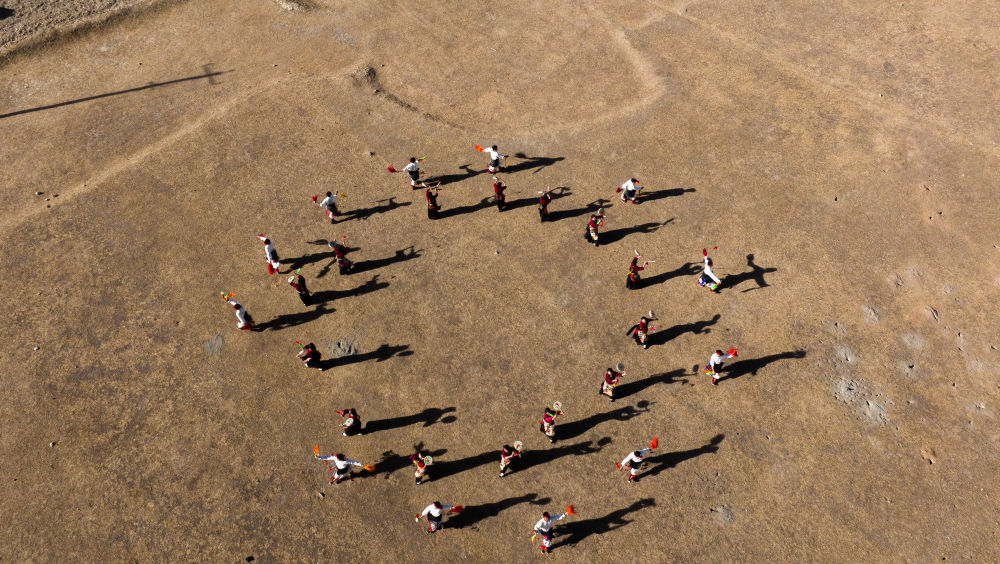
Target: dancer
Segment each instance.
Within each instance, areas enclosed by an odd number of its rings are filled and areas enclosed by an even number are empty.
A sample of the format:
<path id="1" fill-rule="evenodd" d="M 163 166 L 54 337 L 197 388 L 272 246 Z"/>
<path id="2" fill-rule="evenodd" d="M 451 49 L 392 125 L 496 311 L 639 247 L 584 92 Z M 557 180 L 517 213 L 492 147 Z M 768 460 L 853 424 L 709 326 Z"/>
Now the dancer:
<path id="1" fill-rule="evenodd" d="M 585 239 L 592 243 L 596 248 L 598 245 L 599 227 L 603 226 L 603 222 L 605 215 L 603 208 L 599 208 L 597 213 L 591 215 L 588 223 L 587 230 L 585 233 Z"/>
<path id="2" fill-rule="evenodd" d="M 267 270 L 269 274 L 281 273 L 280 269 L 281 267 L 278 256 L 274 247 L 270 240 L 262 234 L 259 234 L 257 238 L 263 242 L 267 264 Z M 286 273 L 291 271 L 290 268 Z"/>
<path id="3" fill-rule="evenodd" d="M 704 265 L 704 272 L 699 276 L 698 281 L 699 286 L 708 286 L 710 292 L 715 292 L 721 283 L 721 280 L 713 273 L 713 262 L 707 253 L 707 249 L 703 249 Z M 713 246 L 713 250 L 718 248 Z M 715 283 L 709 283 L 710 280 Z"/>
<path id="4" fill-rule="evenodd" d="M 318 196 L 314 195 L 312 199 L 314 203 L 318 203 L 319 206 L 324 209 L 326 214 L 329 219 L 331 224 L 335 223 L 335 217 L 340 214 L 336 206 L 335 200 L 346 196 L 338 192 L 335 193 L 328 191 L 322 201 L 317 202 Z"/>
<path id="5" fill-rule="evenodd" d="M 334 412 L 346 418 L 342 425 L 343 430 L 343 436 L 362 435 L 362 423 L 361 419 L 356 412 L 354 408 L 348 408 L 336 411 Z"/>
<path id="6" fill-rule="evenodd" d="M 411 463 L 415 465 L 416 469 L 414 474 L 415 478 L 415 484 L 420 485 L 425 481 L 424 478 L 428 470 L 429 466 L 433 464 L 433 458 L 429 455 L 424 455 L 418 451 L 416 454 L 410 456 Z M 428 482 L 431 478 L 427 478 Z"/>
<path id="7" fill-rule="evenodd" d="M 438 218 L 438 213 L 441 209 L 437 202 L 437 197 L 439 189 L 437 185 L 426 188 L 425 194 L 427 202 L 428 210 L 427 209 L 428 218 L 433 220 Z"/>
<path id="8" fill-rule="evenodd" d="M 648 349 L 648 337 L 650 333 L 649 328 L 649 320 L 644 316 L 640 318 L 639 323 L 631 328 L 626 334 L 631 336 L 634 332 L 634 337 L 637 344 L 641 345 L 644 349 Z"/>
<path id="9" fill-rule="evenodd" d="M 321 358 L 321 354 L 314 343 L 303 343 L 299 341 L 295 342 L 300 346 L 301 350 L 296 356 L 302 360 L 305 367 L 310 368 L 316 368 L 322 372 L 325 368 L 319 365 Z"/>
<path id="10" fill-rule="evenodd" d="M 730 358 L 738 357 L 738 352 L 736 348 L 730 348 L 727 353 L 724 353 L 720 350 L 716 350 L 711 356 L 709 362 L 703 369 L 706 375 L 710 375 L 712 378 L 712 385 L 717 385 L 720 378 L 719 373 L 722 370 L 724 362 Z"/>
<path id="11" fill-rule="evenodd" d="M 651 261 L 644 261 L 642 265 L 639 265 L 639 261 L 642 257 L 635 250 L 635 256 L 631 260 L 628 269 L 626 284 L 626 289 L 638 289 L 641 279 L 639 272 L 644 270 L 645 268 Z"/>
<path id="12" fill-rule="evenodd" d="M 615 401 L 614 394 L 614 388 L 617 386 L 619 379 L 626 376 L 623 363 L 618 363 L 617 369 L 608 368 L 604 376 L 604 380 L 602 384 L 600 393 L 609 397 L 612 404 Z"/>
<path id="13" fill-rule="evenodd" d="M 353 265 L 351 261 L 345 257 L 347 251 L 346 242 L 346 236 L 343 237 L 343 245 L 334 241 L 329 241 L 328 246 L 333 250 L 339 274 L 343 275 L 348 273 Z"/>
<path id="14" fill-rule="evenodd" d="M 426 517 L 428 524 L 427 533 L 429 534 L 437 531 L 443 529 L 443 518 L 444 510 L 448 510 L 449 513 L 456 514 L 462 510 L 462 505 L 456 505 L 442 504 L 438 500 L 429 505 L 419 514 L 415 516 L 414 520 L 419 521 L 421 517 Z"/>
<path id="15" fill-rule="evenodd" d="M 627 482 L 631 483 L 638 481 L 638 477 L 643 463 L 643 457 L 651 451 L 656 449 L 658 445 L 658 438 L 654 436 L 650 447 L 628 453 L 621 463 L 616 463 L 617 468 L 628 473 Z"/>
<path id="16" fill-rule="evenodd" d="M 493 176 L 493 186 L 497 208 L 500 213 L 506 208 L 505 196 L 503 192 L 507 188 L 506 184 L 495 176 Z"/>
<path id="17" fill-rule="evenodd" d="M 341 453 L 319 456 L 319 445 L 314 446 L 314 457 L 327 463 L 328 467 L 328 473 L 332 471 L 334 475 L 330 479 L 330 484 L 339 484 L 345 477 L 352 481 L 356 473 L 352 471 L 352 467 L 358 467 L 365 471 L 374 471 L 374 466 L 363 465 L 361 462 L 348 459 Z M 334 466 L 330 467 L 331 463 Z"/>
<path id="18" fill-rule="evenodd" d="M 222 299 L 232 306 L 235 311 L 235 313 L 237 320 L 237 328 L 241 330 L 245 330 L 254 331 L 254 326 L 253 321 L 250 315 L 240 303 L 233 299 L 232 298 L 233 294 L 231 291 L 227 296 L 224 292 L 220 292 Z"/>
<path id="19" fill-rule="evenodd" d="M 543 222 L 548 220 L 549 216 L 547 208 L 548 204 L 552 201 L 552 194 L 551 190 L 547 190 L 543 192 L 539 192 L 540 196 L 539 199 L 539 211 L 540 221 Z"/>
<path id="20" fill-rule="evenodd" d="M 411 189 L 415 190 L 418 188 L 417 183 L 419 180 L 419 163 L 424 158 L 418 159 L 415 157 L 411 157 L 408 164 L 403 169 L 409 176 L 411 184 Z"/>
<path id="21" fill-rule="evenodd" d="M 556 427 L 554 421 L 557 416 L 563 415 L 563 411 L 561 409 L 561 402 L 555 401 L 552 408 L 546 407 L 544 411 L 542 421 L 540 421 L 540 431 L 548 437 L 550 443 L 555 443 Z"/>
<path id="22" fill-rule="evenodd" d="M 638 203 L 637 198 L 641 193 L 642 187 L 637 179 L 633 178 L 623 184 L 615 191 L 620 194 L 620 198 L 622 202 L 630 201 L 634 204 Z"/>
<path id="23" fill-rule="evenodd" d="M 289 285 L 295 290 L 303 305 L 309 306 L 311 301 L 311 295 L 308 289 L 307 290 L 305 279 L 300 273 L 301 269 L 297 269 L 294 275 L 289 277 L 288 280 Z"/>
<path id="24" fill-rule="evenodd" d="M 499 477 L 501 478 L 505 476 L 511 464 L 512 459 L 515 457 L 521 457 L 523 445 L 520 441 L 515 441 L 514 446 L 504 445 L 502 448 L 500 454 L 500 470 Z"/>
<path id="25" fill-rule="evenodd" d="M 488 152 L 490 155 L 490 159 L 488 167 L 488 172 L 491 174 L 504 167 L 506 163 L 506 156 L 498 152 L 497 145 L 493 145 L 488 149 L 484 149 L 478 145 L 475 145 L 476 150 L 482 152 Z"/>
<path id="26" fill-rule="evenodd" d="M 570 515 L 576 515 L 573 505 L 568 505 L 565 513 L 558 514 L 554 516 L 550 516 L 548 512 L 543 512 L 540 520 L 535 524 L 531 539 L 533 544 L 536 537 L 541 537 L 542 541 L 541 546 L 541 551 L 547 554 L 551 549 L 551 538 L 554 536 L 552 532 L 553 522 L 560 520 Z"/>

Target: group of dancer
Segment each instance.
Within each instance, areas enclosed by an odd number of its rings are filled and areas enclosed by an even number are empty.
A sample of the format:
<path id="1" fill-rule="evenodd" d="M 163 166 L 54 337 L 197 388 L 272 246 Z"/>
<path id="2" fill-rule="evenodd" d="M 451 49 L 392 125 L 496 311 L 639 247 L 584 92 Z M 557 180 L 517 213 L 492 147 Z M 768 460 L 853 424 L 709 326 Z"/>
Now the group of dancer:
<path id="1" fill-rule="evenodd" d="M 367 465 L 337 452 L 321 455 L 318 444 L 314 449 L 314 457 L 326 463 L 330 484 L 339 484 L 345 480 L 351 481 L 359 474 L 376 471 L 375 465 Z M 263 241 L 267 274 L 291 274 L 287 281 L 305 307 L 312 306 L 311 294 L 300 268 L 292 272 L 290 266 L 285 272 L 271 239 L 259 233 L 258 239 Z M 402 171 L 398 171 L 389 165 L 388 172 L 405 172 L 412 190 L 424 189 L 429 219 L 438 219 L 441 208 L 437 201 L 441 180 L 422 181 L 420 167 L 424 157 L 412 157 Z M 495 144 L 485 149 L 476 144 L 475 149 L 489 154 L 487 172 L 492 175 L 493 198 L 499 212 L 506 210 L 506 183 L 498 177 L 506 166 L 507 156 L 500 153 Z M 551 550 L 554 522 L 576 514 L 571 504 L 564 512 L 552 515 L 544 511 L 532 529 L 531 541 L 540 540 L 539 548 L 544 552 Z M 459 514 L 464 506 L 444 504 L 436 500 L 414 516 L 416 520 L 427 519 L 427 534 L 443 530 L 445 514 Z M 657 448 L 658 440 L 655 436 L 649 446 L 628 452 L 616 468 L 624 472 L 626 483 L 635 483 L 639 479 L 645 456 Z M 558 440 L 556 419 L 564 415 L 562 404 L 558 401 L 544 408 L 539 424 L 539 430 L 551 444 Z M 515 460 L 522 457 L 524 446 L 520 440 L 504 445 L 498 451 L 499 477 L 503 478 L 514 471 Z M 643 349 L 650 347 L 650 336 L 662 327 L 653 328 L 650 323 L 657 318 L 651 310 L 648 316 L 643 316 L 628 332 Z M 611 402 L 615 402 L 615 387 L 627 376 L 623 363 L 605 371 L 599 392 Z M 646 259 L 636 250 L 629 262 L 625 286 L 631 291 L 641 286 L 641 273 L 654 261 Z M 414 483 L 419 486 L 430 479 L 430 470 L 434 462 L 430 454 L 418 451 L 408 457 L 414 468 Z M 354 407 L 335 410 L 336 414 L 344 418 L 341 427 L 344 438 L 364 434 L 361 418 Z M 737 350 L 731 347 L 726 353 L 716 349 L 702 371 L 711 377 L 712 385 L 717 385 L 724 362 L 737 356 Z M 324 370 L 318 348 L 311 342 L 295 341 L 300 349 L 296 355 L 306 367 Z M 317 194 L 311 200 L 323 209 L 326 218 L 332 225 L 340 214 L 336 201 L 346 196 L 342 193 L 328 191 L 322 201 Z M 243 306 L 233 298 L 233 293 L 221 292 L 222 297 L 235 311 L 239 330 L 255 330 L 253 319 Z M 713 264 L 706 247 L 703 251 L 703 269 L 698 278 L 698 286 L 707 286 L 714 293 L 722 283 L 712 270 Z M 622 202 L 639 203 L 643 185 L 635 178 L 631 178 L 616 189 Z M 606 215 L 602 207 L 590 216 L 585 233 L 586 239 L 596 247 Z M 345 236 L 342 244 L 332 241 L 328 243 L 340 273 L 345 274 L 351 270 L 351 261 L 345 258 L 348 250 Z M 540 221 L 549 221 L 548 207 L 554 197 L 553 191 L 547 188 L 539 192 L 538 209 Z"/>

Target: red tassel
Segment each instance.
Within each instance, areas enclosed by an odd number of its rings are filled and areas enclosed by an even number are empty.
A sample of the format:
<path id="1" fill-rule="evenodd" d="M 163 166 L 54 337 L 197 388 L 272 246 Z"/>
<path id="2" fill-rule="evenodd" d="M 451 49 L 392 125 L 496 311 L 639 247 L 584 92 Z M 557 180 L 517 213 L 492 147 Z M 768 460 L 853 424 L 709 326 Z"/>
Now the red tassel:
<path id="1" fill-rule="evenodd" d="M 396 173 L 397 171 L 398 170 L 394 169 L 393 165 L 389 164 L 387 168 L 388 172 L 392 173 Z"/>
<path id="2" fill-rule="evenodd" d="M 314 203 L 317 203 L 318 195 L 313 195 L 311 198 Z"/>

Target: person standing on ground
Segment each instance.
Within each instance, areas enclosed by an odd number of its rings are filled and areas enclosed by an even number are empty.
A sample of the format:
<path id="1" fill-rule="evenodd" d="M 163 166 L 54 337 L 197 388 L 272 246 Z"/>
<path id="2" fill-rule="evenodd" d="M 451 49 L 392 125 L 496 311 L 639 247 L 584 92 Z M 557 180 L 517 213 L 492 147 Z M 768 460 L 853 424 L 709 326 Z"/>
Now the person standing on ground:
<path id="1" fill-rule="evenodd" d="M 728 352 L 724 353 L 720 350 L 716 350 L 711 356 L 709 362 L 704 368 L 704 372 L 712 377 L 712 385 L 717 385 L 720 378 L 719 372 L 722 370 L 724 362 L 730 358 L 737 357 L 738 353 L 737 349 L 731 347 Z"/>
<path id="2" fill-rule="evenodd" d="M 616 463 L 616 468 L 628 472 L 627 482 L 631 483 L 638 481 L 638 476 L 641 470 L 644 456 L 653 450 L 657 447 L 658 440 L 654 437 L 653 441 L 650 447 L 628 453 L 621 463 Z"/>
<path id="3" fill-rule="evenodd" d="M 631 328 L 626 334 L 631 336 L 634 332 L 634 337 L 637 344 L 641 345 L 644 349 L 648 349 L 649 324 L 649 320 L 644 316 L 640 318 L 639 323 Z"/>
<path id="4" fill-rule="evenodd" d="M 625 377 L 624 366 L 621 362 L 618 365 L 618 370 L 608 368 L 604 376 L 604 380 L 601 387 L 601 394 L 609 397 L 612 404 L 615 400 L 614 395 L 614 389 L 617 385 L 620 378 Z"/>
<path id="5" fill-rule="evenodd" d="M 548 204 L 552 201 L 552 194 L 551 190 L 547 190 L 543 192 L 539 192 L 540 195 L 539 200 L 539 211 L 540 221 L 544 222 L 548 220 L 549 216 L 547 208 Z"/>
<path id="6" fill-rule="evenodd" d="M 356 412 L 354 408 L 348 408 L 334 412 L 346 418 L 342 425 L 343 430 L 343 436 L 361 435 L 362 422 L 361 419 Z"/>
<path id="7" fill-rule="evenodd" d="M 546 407 L 544 411 L 542 419 L 540 422 L 540 431 L 548 437 L 550 443 L 554 443 L 556 440 L 556 426 L 554 422 L 556 417 L 562 415 L 561 404 L 558 401 L 554 403 L 552 408 Z"/>
<path id="8" fill-rule="evenodd" d="M 599 208 L 598 213 L 591 215 L 588 223 L 587 230 L 585 233 L 585 239 L 592 243 L 596 248 L 598 245 L 599 230 L 601 226 L 602 228 L 605 215 L 603 208 Z"/>
<path id="9" fill-rule="evenodd" d="M 296 274 L 288 278 L 288 283 L 297 293 L 300 300 L 305 306 L 309 306 L 311 301 L 311 295 L 306 285 L 304 277 L 298 271 Z"/>
<path id="10" fill-rule="evenodd" d="M 335 474 L 330 478 L 330 484 L 339 484 L 345 477 L 352 481 L 356 474 L 352 470 L 353 467 L 358 467 L 364 469 L 363 463 L 357 461 L 348 459 L 341 453 L 337 453 L 332 455 L 316 456 L 319 460 L 326 461 L 328 464 L 333 463 L 333 468 L 327 469 Z"/>
<path id="11" fill-rule="evenodd" d="M 433 462 L 432 456 L 424 455 L 418 451 L 416 454 L 410 456 L 411 462 L 416 468 L 414 473 L 416 485 L 420 485 L 423 483 L 429 467 Z"/>
<path id="12" fill-rule="evenodd" d="M 428 218 L 434 220 L 438 218 L 438 213 L 441 209 L 437 202 L 437 197 L 439 188 L 436 186 L 431 186 L 426 189 L 425 194 L 427 202 L 428 210 L 427 209 Z"/>
<path id="13" fill-rule="evenodd" d="M 267 264 L 267 270 L 270 275 L 277 273 L 281 273 L 280 269 L 281 265 L 274 246 L 269 239 L 262 234 L 259 234 L 257 238 L 263 242 Z M 289 269 L 286 273 L 291 271 Z"/>
<path id="14" fill-rule="evenodd" d="M 521 456 L 523 446 L 520 441 L 515 441 L 514 446 L 504 445 L 501 450 L 500 455 L 500 470 L 499 477 L 501 478 L 505 476 L 511 464 L 513 458 Z"/>
<path id="15" fill-rule="evenodd" d="M 411 157 L 408 164 L 403 169 L 409 176 L 411 184 L 411 189 L 414 190 L 418 188 L 417 183 L 419 180 L 419 160 L 415 157 Z"/>
<path id="16" fill-rule="evenodd" d="M 304 366 L 308 368 L 316 368 L 320 371 L 324 371 L 324 367 L 319 366 L 321 359 L 321 354 L 318 350 L 315 344 L 311 342 L 306 344 L 301 342 L 297 342 L 301 349 L 299 353 L 296 356 L 303 361 Z"/>
<path id="17" fill-rule="evenodd" d="M 569 515 L 575 515 L 572 504 L 567 507 L 566 512 L 552 516 L 547 512 L 543 512 L 541 519 L 537 522 L 533 528 L 532 541 L 533 543 L 536 536 L 540 536 L 542 540 L 541 547 L 541 552 L 548 553 L 551 549 L 551 540 L 554 535 L 552 532 L 554 522 L 562 519 Z"/>
<path id="18" fill-rule="evenodd" d="M 324 209 L 326 214 L 329 219 L 331 224 L 335 223 L 335 217 L 340 215 L 336 205 L 335 200 L 344 196 L 340 192 L 335 193 L 328 191 L 322 201 L 317 202 L 318 196 L 313 196 L 313 202 L 317 204 Z"/>
<path id="19" fill-rule="evenodd" d="M 230 293 L 228 297 L 223 294 L 223 299 L 234 309 L 237 320 L 237 328 L 241 330 L 245 330 L 254 331 L 254 326 L 253 321 L 250 315 L 241 304 L 232 298 L 232 293 Z"/>
<path id="20" fill-rule="evenodd" d="M 497 145 L 493 145 L 488 149 L 483 149 L 476 145 L 477 149 L 484 152 L 488 152 L 490 156 L 488 167 L 488 172 L 492 174 L 500 170 L 505 162 L 506 156 L 498 152 Z"/>
<path id="21" fill-rule="evenodd" d="M 497 208 L 499 212 L 505 211 L 506 205 L 504 191 L 507 187 L 506 184 L 495 176 L 493 176 L 493 186 Z"/>
<path id="22" fill-rule="evenodd" d="M 649 263 L 649 261 L 645 261 L 642 265 L 639 265 L 639 259 L 643 257 L 637 255 L 631 259 L 628 269 L 626 284 L 626 289 L 636 289 L 639 287 L 641 279 L 639 272 L 644 270 Z"/>
<path id="23" fill-rule="evenodd" d="M 426 517 L 428 524 L 427 533 L 430 534 L 443 529 L 443 515 L 445 510 L 449 510 L 449 513 L 456 513 L 460 511 L 461 506 L 456 506 L 447 504 L 443 504 L 439 501 L 435 501 L 424 509 L 420 514 L 415 516 L 415 521 L 419 521 L 421 517 Z"/>
<path id="24" fill-rule="evenodd" d="M 707 249 L 703 249 L 704 267 L 703 273 L 699 276 L 698 281 L 699 286 L 708 286 L 710 292 L 715 292 L 721 283 L 721 281 L 715 274 L 712 268 L 713 266 L 713 260 L 708 256 Z"/>
<path id="25" fill-rule="evenodd" d="M 638 204 L 637 199 L 642 189 L 642 187 L 637 179 L 631 178 L 630 180 L 625 182 L 615 191 L 620 193 L 620 198 L 622 202 L 630 201 L 634 204 Z"/>

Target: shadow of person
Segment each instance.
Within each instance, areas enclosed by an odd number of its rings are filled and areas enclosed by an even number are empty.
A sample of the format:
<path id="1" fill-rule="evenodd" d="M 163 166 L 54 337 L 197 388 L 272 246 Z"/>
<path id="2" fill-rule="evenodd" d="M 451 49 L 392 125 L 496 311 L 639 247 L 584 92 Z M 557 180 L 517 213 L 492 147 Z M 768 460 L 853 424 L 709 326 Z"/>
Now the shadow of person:
<path id="1" fill-rule="evenodd" d="M 584 207 L 564 210 L 550 210 L 548 214 L 548 221 L 550 222 L 568 218 L 581 216 L 596 213 L 602 207 L 609 208 L 613 206 L 609 200 L 599 199 L 585 205 Z"/>
<path id="2" fill-rule="evenodd" d="M 421 412 L 405 416 L 368 421 L 363 430 L 363 434 L 368 434 L 400 428 L 419 423 L 423 423 L 423 427 L 427 427 L 436 423 L 440 420 L 441 423 L 450 423 L 456 420 L 454 417 L 448 417 L 443 420 L 440 419 L 444 414 L 457 411 L 455 407 L 448 407 L 446 408 L 427 408 Z"/>
<path id="3" fill-rule="evenodd" d="M 378 282 L 379 275 L 375 275 L 370 280 L 359 286 L 348 290 L 327 290 L 316 292 L 311 295 L 311 303 L 321 305 L 325 303 L 339 299 L 367 294 L 389 286 L 389 282 Z"/>
<path id="4" fill-rule="evenodd" d="M 471 164 L 463 164 L 458 167 L 465 172 L 461 173 L 449 174 L 434 176 L 428 176 L 427 182 L 440 181 L 442 185 L 459 182 L 473 177 L 486 172 L 486 170 L 478 170 L 471 168 Z"/>
<path id="5" fill-rule="evenodd" d="M 634 521 L 624 517 L 645 508 L 657 505 L 654 498 L 643 498 L 624 508 L 613 511 L 601 517 L 583 520 L 571 520 L 566 524 L 554 530 L 559 540 L 553 543 L 552 548 L 575 545 L 594 534 L 604 534 L 622 527 Z"/>
<path id="6" fill-rule="evenodd" d="M 645 201 L 651 201 L 669 197 L 680 196 L 685 193 L 694 192 L 697 190 L 693 188 L 677 188 L 673 189 L 666 189 L 653 192 L 643 192 L 639 199 L 639 205 Z"/>
<path id="7" fill-rule="evenodd" d="M 556 440 L 564 440 L 574 438 L 584 433 L 602 423 L 610 421 L 626 421 L 648 411 L 649 401 L 640 401 L 634 406 L 625 406 L 604 412 L 591 415 L 583 419 L 572 421 L 559 425 L 557 424 L 555 436 Z"/>
<path id="8" fill-rule="evenodd" d="M 438 212 L 438 218 L 443 219 L 449 217 L 470 213 L 488 208 L 494 204 L 492 196 L 488 196 L 475 204 L 450 208 L 445 208 Z"/>
<path id="9" fill-rule="evenodd" d="M 456 460 L 435 460 L 428 475 L 434 480 L 439 481 L 443 479 L 487 464 L 491 462 L 497 462 L 499 465 L 499 449 L 494 449 L 460 459 Z"/>
<path id="10" fill-rule="evenodd" d="M 770 267 L 765 269 L 754 263 L 754 254 L 746 254 L 747 264 L 752 270 L 746 272 L 735 274 L 729 274 L 723 279 L 718 291 L 722 289 L 735 287 L 745 281 L 752 280 L 756 282 L 757 286 L 741 291 L 744 293 L 769 286 L 764 277 L 765 274 L 776 272 L 778 268 Z"/>
<path id="11" fill-rule="evenodd" d="M 663 272 L 646 278 L 642 278 L 640 282 L 639 288 L 655 285 L 677 277 L 696 274 L 699 272 L 697 264 L 688 262 L 673 271 Z"/>
<path id="12" fill-rule="evenodd" d="M 491 503 L 464 506 L 463 512 L 451 517 L 447 524 L 448 529 L 459 529 L 473 526 L 486 519 L 496 517 L 502 511 L 523 503 L 528 503 L 532 505 L 541 506 L 551 503 L 551 498 L 538 498 L 538 493 L 531 493 L 520 496 L 510 497 Z"/>
<path id="13" fill-rule="evenodd" d="M 412 465 L 409 455 L 401 455 L 396 453 L 392 450 L 382 452 L 380 461 L 375 463 L 375 471 L 366 474 L 373 477 L 379 475 L 383 475 L 384 479 L 388 479 L 392 473 Z M 433 457 L 438 457 L 448 453 L 447 449 L 442 449 L 434 451 L 424 451 L 424 446 L 422 442 L 413 446 L 413 453 L 421 452 L 425 455 L 429 455 Z"/>
<path id="14" fill-rule="evenodd" d="M 604 245 L 613 243 L 623 239 L 629 235 L 635 233 L 649 234 L 654 232 L 661 227 L 673 222 L 674 218 L 670 218 L 662 223 L 653 222 L 641 224 L 635 226 L 623 228 L 613 229 L 599 234 L 599 240 L 600 244 Z"/>
<path id="15" fill-rule="evenodd" d="M 699 456 L 703 454 L 714 453 L 719 450 L 719 445 L 724 439 L 725 434 L 718 434 L 711 439 L 708 443 L 700 447 L 690 450 L 669 452 L 664 454 L 652 457 L 646 457 L 645 461 L 648 465 L 649 469 L 639 475 L 640 479 L 647 476 L 655 476 L 666 470 L 674 467 L 681 462 Z"/>
<path id="16" fill-rule="evenodd" d="M 508 174 L 530 169 L 535 168 L 534 174 L 546 167 L 550 166 L 565 159 L 565 157 L 529 157 L 520 152 L 513 155 L 516 158 L 521 159 L 521 162 L 516 163 L 503 168 L 500 171 Z"/>
<path id="17" fill-rule="evenodd" d="M 372 360 L 379 362 L 385 361 L 395 356 L 403 357 L 412 355 L 413 351 L 408 350 L 410 345 L 393 346 L 385 344 L 381 344 L 378 349 L 367 353 L 361 354 L 350 355 L 338 358 L 332 358 L 320 361 L 319 365 L 325 369 Z"/>
<path id="18" fill-rule="evenodd" d="M 694 323 L 680 324 L 650 334 L 647 340 L 650 346 L 666 343 L 686 333 L 700 334 L 710 332 L 709 327 L 716 324 L 721 318 L 721 314 L 717 314 L 709 320 L 699 321 Z"/>
<path id="19" fill-rule="evenodd" d="M 585 441 L 569 445 L 564 445 L 547 449 L 525 450 L 519 459 L 510 465 L 511 473 L 523 471 L 549 463 L 566 456 L 579 456 L 597 453 L 601 451 L 603 446 L 611 443 L 610 437 L 604 437 L 598 441 L 596 446 L 592 446 L 593 441 Z"/>
<path id="20" fill-rule="evenodd" d="M 638 380 L 623 383 L 615 387 L 614 392 L 614 396 L 616 400 L 623 399 L 646 389 L 657 384 L 687 383 L 688 379 L 680 377 L 688 374 L 684 369 L 677 369 L 669 372 L 654 375 Z"/>
<path id="21" fill-rule="evenodd" d="M 411 202 L 396 202 L 394 196 L 384 200 L 376 200 L 376 206 L 345 211 L 341 215 L 343 218 L 339 221 L 360 220 L 364 220 L 368 219 L 372 216 L 378 214 L 386 213 L 398 208 L 411 205 Z M 380 202 L 386 202 L 383 204 Z"/>
<path id="22" fill-rule="evenodd" d="M 266 322 L 257 325 L 255 329 L 258 331 L 270 330 L 275 331 L 300 325 L 319 318 L 326 314 L 335 312 L 336 310 L 332 308 L 327 308 L 325 304 L 319 303 L 315 309 L 294 313 L 280 315 Z"/>
<path id="23" fill-rule="evenodd" d="M 384 267 L 395 263 L 408 261 L 420 257 L 422 252 L 421 250 L 416 250 L 411 246 L 400 250 L 397 250 L 393 256 L 379 259 L 360 261 L 355 262 L 347 274 L 360 273 Z"/>
<path id="24" fill-rule="evenodd" d="M 758 358 L 737 361 L 723 366 L 722 370 L 722 374 L 719 381 L 737 378 L 746 374 L 756 375 L 760 369 L 774 362 L 785 359 L 798 359 L 806 357 L 806 350 L 789 351 L 770 355 Z"/>

